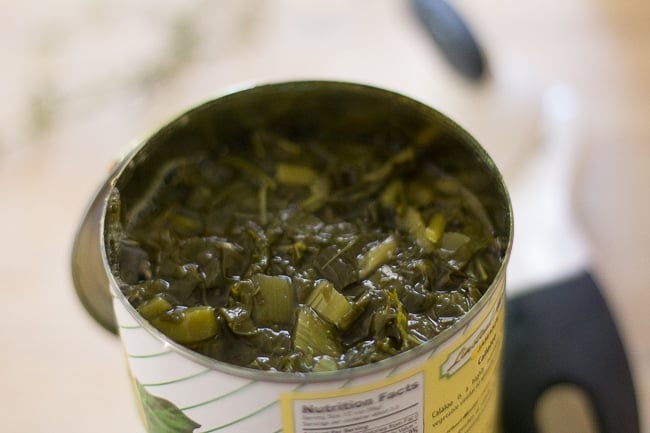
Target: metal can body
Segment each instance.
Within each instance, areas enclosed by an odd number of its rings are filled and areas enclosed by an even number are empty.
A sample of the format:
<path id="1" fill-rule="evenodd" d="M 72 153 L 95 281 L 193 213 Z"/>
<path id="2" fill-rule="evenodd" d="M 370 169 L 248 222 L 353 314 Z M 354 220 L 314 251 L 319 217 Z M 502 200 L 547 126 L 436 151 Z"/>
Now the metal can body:
<path id="1" fill-rule="evenodd" d="M 346 432 L 496 432 L 498 427 L 499 375 L 504 329 L 504 281 L 503 276 L 495 285 L 471 320 L 459 327 L 441 344 L 429 347 L 416 355 L 393 360 L 367 374 L 338 374 L 324 380 L 311 380 L 307 377 L 278 375 L 286 380 L 272 380 L 265 374 L 243 375 L 210 367 L 211 361 L 168 344 L 137 320 L 134 312 L 123 299 L 115 298 L 114 305 L 120 333 L 141 414 L 149 432 L 163 431 L 157 425 L 173 426 L 180 432 L 282 432 L 286 433 L 319 432 L 323 433 Z"/>
<path id="2" fill-rule="evenodd" d="M 206 139 L 218 142 L 242 136 L 239 130 L 278 123 L 289 130 L 302 132 L 320 128 L 316 114 L 321 112 L 328 123 L 344 129 L 340 117 L 357 116 L 366 130 L 380 124 L 403 129 L 432 121 L 449 137 L 449 144 L 439 150 L 441 162 L 451 172 L 460 167 L 480 174 L 475 184 L 469 186 L 482 201 L 505 243 L 501 266 L 491 286 L 474 307 L 454 325 L 426 343 L 378 363 L 333 372 L 304 374 L 260 371 L 229 365 L 200 355 L 168 339 L 139 315 L 122 294 L 119 282 L 111 273 L 110 247 L 107 240 L 106 210 L 100 227 L 102 258 L 109 280 L 116 320 L 142 418 L 149 432 L 199 432 L 340 433 L 366 432 L 438 433 L 495 432 L 498 428 L 499 377 L 504 331 L 505 270 L 512 240 L 512 214 L 506 190 L 498 170 L 480 146 L 468 134 L 442 114 L 411 99 L 383 90 L 355 84 L 326 82 L 298 82 L 253 87 L 209 102 L 180 116 L 144 142 L 121 162 L 109 183 L 119 189 L 123 200 L 132 202 L 147 191 L 148 172 L 163 164 L 165 159 L 194 151 L 197 142 Z M 268 106 L 271 102 L 279 106 L 278 112 L 269 113 Z M 216 131 L 204 125 L 215 122 L 221 125 Z M 128 184 L 137 184 L 130 193 Z M 105 207 L 110 207 L 110 198 L 106 198 Z"/>

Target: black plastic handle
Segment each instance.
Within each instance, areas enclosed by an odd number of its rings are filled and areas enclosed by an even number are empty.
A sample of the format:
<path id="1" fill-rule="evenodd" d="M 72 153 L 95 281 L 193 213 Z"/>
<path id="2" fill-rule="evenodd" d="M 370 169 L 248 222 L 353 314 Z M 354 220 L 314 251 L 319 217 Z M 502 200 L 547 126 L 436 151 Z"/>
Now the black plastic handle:
<path id="1" fill-rule="evenodd" d="M 600 433 L 638 433 L 640 429 L 635 390 L 625 351 L 614 320 L 596 282 L 587 272 L 572 279 L 544 287 L 508 300 L 506 338 L 504 357 L 502 417 L 503 433 L 535 433 L 535 404 L 544 391 L 555 385 L 565 383 L 575 385 L 582 389 L 592 401 Z"/>
<path id="2" fill-rule="evenodd" d="M 445 0 L 411 0 L 417 15 L 428 30 L 445 56 L 455 69 L 465 77 L 473 81 L 480 80 L 485 74 L 487 68 L 484 54 L 476 39 L 465 22 L 452 6 Z"/>

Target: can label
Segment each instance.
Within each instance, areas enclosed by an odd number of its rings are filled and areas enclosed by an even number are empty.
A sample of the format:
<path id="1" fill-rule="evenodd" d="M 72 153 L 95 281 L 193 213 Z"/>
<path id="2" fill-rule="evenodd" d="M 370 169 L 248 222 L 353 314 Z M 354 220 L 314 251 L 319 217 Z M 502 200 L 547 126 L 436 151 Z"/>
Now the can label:
<path id="1" fill-rule="evenodd" d="M 355 433 L 359 432 L 388 433 L 440 433 L 496 432 L 498 427 L 499 371 L 503 341 L 504 311 L 503 286 L 480 313 L 452 338 L 436 349 L 426 361 L 408 371 L 392 375 L 382 381 L 369 385 L 324 391 L 284 393 L 281 397 L 283 433 Z"/>
<path id="2" fill-rule="evenodd" d="M 114 298 L 114 308 L 135 390 L 137 404 L 148 432 L 223 433 L 257 432 L 274 433 L 355 433 L 359 432 L 388 433 L 490 433 L 498 430 L 499 374 L 504 322 L 504 278 L 495 282 L 494 292 L 490 292 L 471 320 L 450 329 L 451 335 L 432 350 L 398 363 L 389 362 L 386 367 L 366 375 L 332 377 L 331 381 L 313 382 L 267 381 L 230 374 L 217 370 L 181 353 L 143 327 L 121 299 Z"/>

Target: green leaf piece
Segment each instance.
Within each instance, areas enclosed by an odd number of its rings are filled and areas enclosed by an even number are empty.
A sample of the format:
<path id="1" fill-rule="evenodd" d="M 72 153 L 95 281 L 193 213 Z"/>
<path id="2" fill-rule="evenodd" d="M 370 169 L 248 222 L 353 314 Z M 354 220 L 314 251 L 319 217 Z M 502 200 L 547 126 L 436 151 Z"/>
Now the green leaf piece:
<path id="1" fill-rule="evenodd" d="M 196 343 L 214 337 L 218 331 L 218 327 L 213 307 L 207 306 L 199 306 L 187 308 L 179 307 L 165 314 L 156 316 L 150 322 L 158 329 L 173 340 L 182 344 Z"/>
<path id="2" fill-rule="evenodd" d="M 341 352 L 341 347 L 338 334 L 333 326 L 318 316 L 318 314 L 311 308 L 307 306 L 302 306 L 299 310 L 294 333 L 294 349 L 313 356 L 326 355 L 334 357 L 340 356 Z"/>
<path id="3" fill-rule="evenodd" d="M 370 248 L 368 252 L 359 259 L 359 278 L 364 279 L 382 265 L 392 259 L 396 252 L 397 248 L 397 243 L 394 236 L 390 235 L 386 239 Z"/>
<path id="4" fill-rule="evenodd" d="M 348 300 L 340 293 L 336 290 L 333 284 L 325 280 L 321 280 L 317 285 L 307 300 L 306 304 L 316 311 L 324 319 L 340 328 L 346 316 L 350 314 L 352 310 L 352 306 Z"/>
<path id="5" fill-rule="evenodd" d="M 158 397 L 148 392 L 147 389 L 134 379 L 134 383 L 141 406 L 144 422 L 148 433 L 193 433 L 201 425 L 186 416 L 178 407 L 168 400 Z"/>
<path id="6" fill-rule="evenodd" d="M 260 326 L 265 326 L 281 324 L 291 324 L 293 320 L 295 308 L 295 293 L 291 283 L 291 278 L 284 276 L 272 276 L 261 274 L 255 274 L 252 279 L 257 289 L 254 299 L 253 320 Z"/>

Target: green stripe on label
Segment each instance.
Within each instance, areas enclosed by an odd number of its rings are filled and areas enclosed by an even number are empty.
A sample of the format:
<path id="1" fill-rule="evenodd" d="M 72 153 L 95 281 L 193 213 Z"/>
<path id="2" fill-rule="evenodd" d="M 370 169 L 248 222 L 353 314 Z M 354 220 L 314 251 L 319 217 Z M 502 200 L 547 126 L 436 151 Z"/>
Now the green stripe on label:
<path id="1" fill-rule="evenodd" d="M 206 369 L 197 373 L 184 377 L 164 382 L 156 383 L 141 384 L 143 385 L 141 386 L 148 387 L 154 387 L 168 385 L 177 383 L 192 379 L 198 377 L 207 373 L 211 371 L 210 369 Z"/>
<path id="2" fill-rule="evenodd" d="M 256 383 L 255 381 L 251 381 L 251 382 L 225 394 L 219 396 L 206 401 L 180 409 L 184 411 L 207 405 L 214 402 L 229 396 L 231 396 L 247 388 Z"/>

